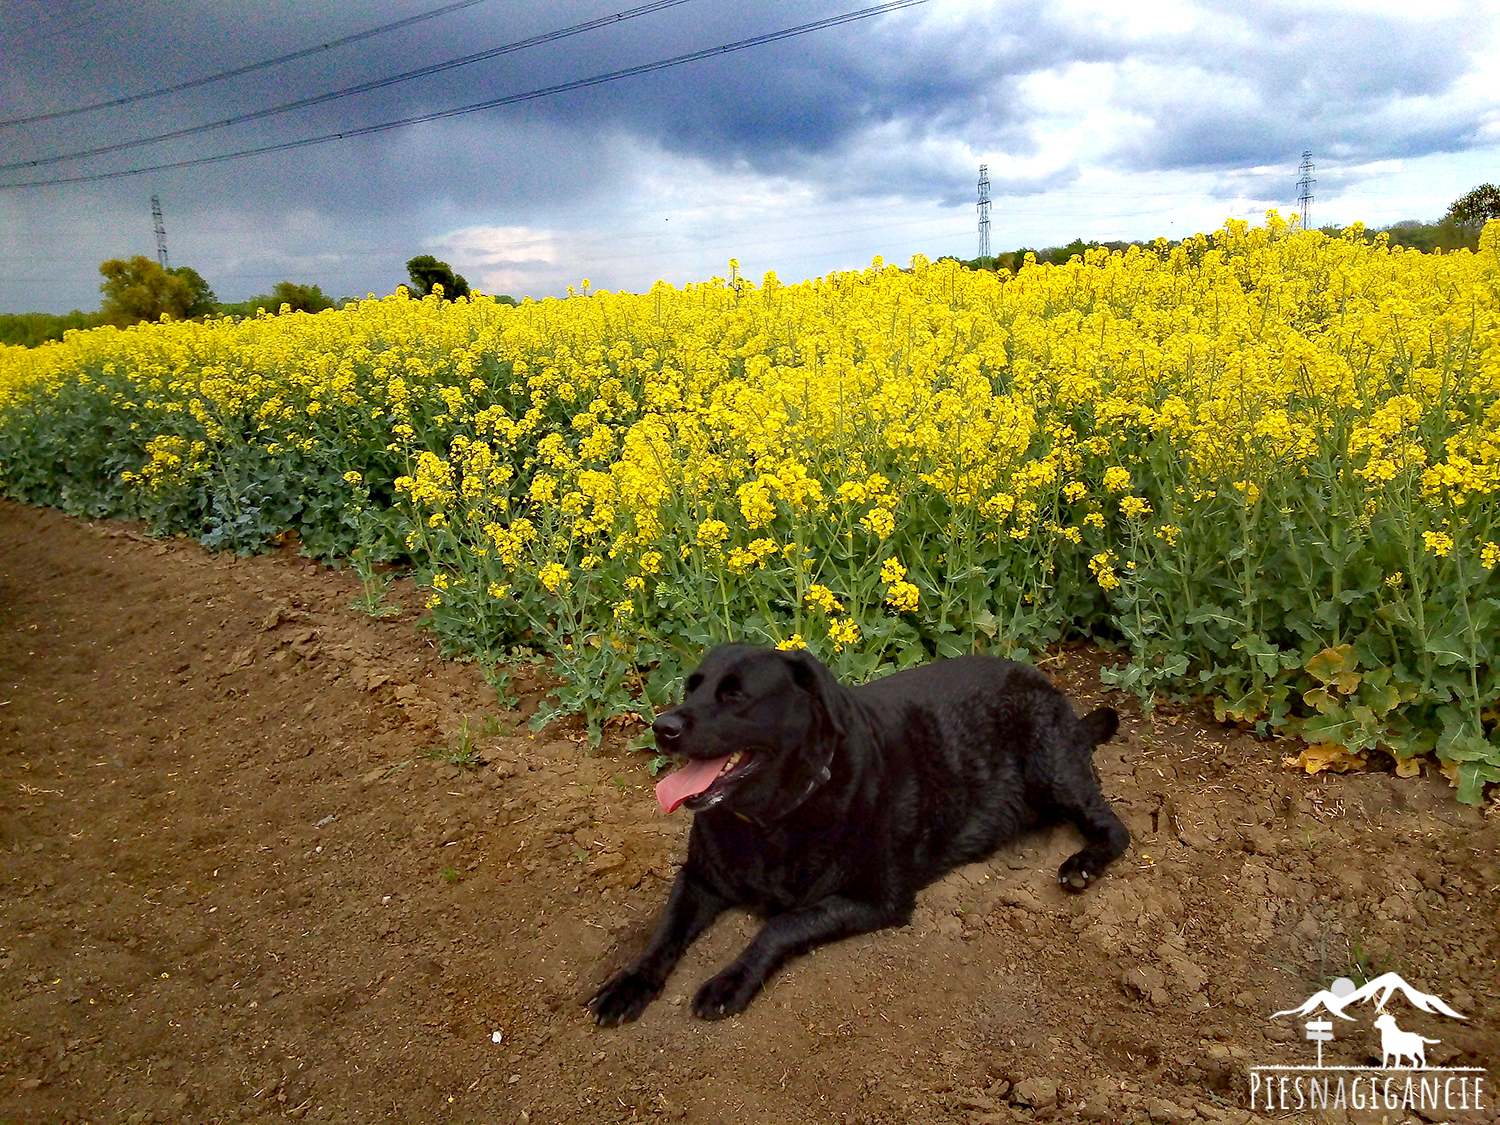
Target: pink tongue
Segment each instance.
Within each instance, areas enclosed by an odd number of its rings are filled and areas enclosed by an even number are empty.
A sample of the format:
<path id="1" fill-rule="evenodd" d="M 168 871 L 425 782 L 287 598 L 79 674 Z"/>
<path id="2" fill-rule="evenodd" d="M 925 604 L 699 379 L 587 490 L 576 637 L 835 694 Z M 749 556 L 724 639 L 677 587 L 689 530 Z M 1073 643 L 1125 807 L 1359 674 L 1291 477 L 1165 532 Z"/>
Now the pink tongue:
<path id="1" fill-rule="evenodd" d="M 712 760 L 693 760 L 687 765 L 663 778 L 655 787 L 659 803 L 666 812 L 671 813 L 687 799 L 708 789 L 717 777 L 730 756 Z"/>

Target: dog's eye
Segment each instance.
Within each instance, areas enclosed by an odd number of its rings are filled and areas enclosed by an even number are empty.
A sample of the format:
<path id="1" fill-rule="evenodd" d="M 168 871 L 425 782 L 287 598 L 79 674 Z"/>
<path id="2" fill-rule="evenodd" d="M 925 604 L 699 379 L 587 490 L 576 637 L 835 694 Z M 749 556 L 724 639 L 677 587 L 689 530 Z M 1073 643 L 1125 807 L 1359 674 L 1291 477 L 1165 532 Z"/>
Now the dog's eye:
<path id="1" fill-rule="evenodd" d="M 703 678 L 700 674 L 694 673 L 687 678 L 685 685 L 686 691 L 690 693 L 696 690 L 703 683 Z"/>
<path id="2" fill-rule="evenodd" d="M 738 700 L 744 698 L 740 678 L 731 675 L 724 678 L 717 686 L 716 695 L 720 700 Z"/>

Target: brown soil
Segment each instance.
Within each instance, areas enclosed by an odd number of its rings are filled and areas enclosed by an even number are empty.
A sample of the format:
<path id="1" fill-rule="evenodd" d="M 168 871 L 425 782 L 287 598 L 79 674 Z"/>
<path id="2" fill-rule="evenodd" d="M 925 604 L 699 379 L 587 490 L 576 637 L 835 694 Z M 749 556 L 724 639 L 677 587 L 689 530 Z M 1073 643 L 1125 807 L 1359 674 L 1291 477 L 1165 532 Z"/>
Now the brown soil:
<path id="1" fill-rule="evenodd" d="M 1063 896 L 1052 871 L 1077 842 L 1071 828 L 1035 835 L 925 891 L 912 924 L 819 950 L 783 970 L 743 1016 L 712 1025 L 692 1018 L 686 1000 L 754 931 L 748 916 L 725 918 L 699 943 L 639 1023 L 603 1032 L 589 1022 L 581 1001 L 643 938 L 683 849 L 688 818 L 656 809 L 645 755 L 615 747 L 590 757 L 576 732 L 526 733 L 540 687 L 523 679 L 520 712 L 502 709 L 474 667 L 443 660 L 412 612 L 377 621 L 350 611 L 356 580 L 285 552 L 246 560 L 6 503 L 0 511 L 0 1121 L 196 1122 L 280 1120 L 545 1123 L 655 1120 L 766 1123 L 1247 1120 L 1247 1068 L 1311 1058 L 1297 1018 L 1269 1019 L 1337 976 L 1393 970 L 1470 1017 L 1460 1024 L 1392 1002 L 1402 1026 L 1438 1039 L 1429 1064 L 1487 1067 L 1485 1112 L 1453 1119 L 1493 1121 L 1500 1061 L 1500 817 L 1458 805 L 1440 777 L 1403 781 L 1379 773 L 1305 778 L 1281 768 L 1285 747 L 1186 713 L 1143 720 L 1129 700 L 1100 691 L 1097 652 L 1067 651 L 1047 663 L 1080 705 L 1109 701 L 1127 713 L 1120 737 L 1098 754 L 1105 786 L 1136 835 L 1130 853 L 1084 896 Z M 468 770 L 421 755 L 424 748 L 457 745 L 465 718 L 486 763 Z M 1345 1033 L 1328 1049 L 1361 1064 L 1380 1048 L 1368 1034 Z"/>

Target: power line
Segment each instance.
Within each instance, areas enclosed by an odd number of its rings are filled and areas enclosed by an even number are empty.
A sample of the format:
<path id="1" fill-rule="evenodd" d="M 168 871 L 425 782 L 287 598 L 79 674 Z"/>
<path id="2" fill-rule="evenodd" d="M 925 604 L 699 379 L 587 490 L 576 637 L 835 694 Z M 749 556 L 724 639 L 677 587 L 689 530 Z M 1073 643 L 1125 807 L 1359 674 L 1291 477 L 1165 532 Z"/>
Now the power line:
<path id="1" fill-rule="evenodd" d="M 0 172 L 26 167 L 39 167 L 176 139 L 253 121 L 427 76 L 571 36 L 689 2 L 689 0 L 654 0 L 641 6 L 469 55 L 448 60 L 403 73 L 217 121 L 183 128 L 152 136 L 37 159 L 0 164 Z"/>
<path id="2" fill-rule="evenodd" d="M 139 93 L 63 110 L 10 119 L 0 120 L 0 127 L 28 124 L 137 103 L 152 98 L 196 88 L 304 58 L 434 18 L 487 1 L 483 0 L 458 0 L 445 6 L 279 56 L 202 77 Z"/>
<path id="3" fill-rule="evenodd" d="M 754 37 L 661 60 L 486 101 L 344 131 L 214 155 L 118 171 L 0 184 L 0 190 L 102 181 L 159 171 L 206 165 L 256 155 L 285 151 L 369 135 L 476 112 L 520 103 L 653 72 L 790 38 L 920 4 L 927 0 L 892 0 L 872 7 Z"/>

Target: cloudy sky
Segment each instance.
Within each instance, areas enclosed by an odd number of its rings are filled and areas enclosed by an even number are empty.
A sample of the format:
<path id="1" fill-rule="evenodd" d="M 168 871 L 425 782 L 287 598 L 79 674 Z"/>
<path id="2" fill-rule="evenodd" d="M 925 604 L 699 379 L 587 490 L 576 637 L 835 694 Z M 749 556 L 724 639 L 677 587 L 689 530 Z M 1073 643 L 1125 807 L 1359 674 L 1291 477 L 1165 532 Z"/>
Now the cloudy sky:
<path id="1" fill-rule="evenodd" d="M 161 197 L 171 264 L 194 266 L 225 301 L 265 292 L 280 279 L 320 285 L 331 296 L 391 293 L 414 254 L 436 254 L 484 292 L 545 297 L 589 277 L 595 288 L 632 290 L 723 275 L 732 256 L 752 279 L 771 269 L 785 282 L 914 254 L 974 256 L 978 166 L 989 166 L 993 249 L 1210 231 L 1226 218 L 1295 211 L 1299 154 L 1309 148 L 1317 165 L 1313 224 L 1438 217 L 1461 191 L 1500 178 L 1500 7 L 1493 0 L 1090 3 L 931 1 L 704 58 L 521 100 L 514 98 L 858 12 L 877 0 L 342 0 L 7 0 L 0 20 L 0 311 L 97 309 L 100 260 L 155 252 L 150 197 Z M 364 129 L 507 98 L 510 103 L 320 143 L 184 167 L 158 167 Z M 491 57 L 329 100 L 321 96 L 487 52 Z M 297 52 L 300 57 L 217 81 L 196 81 Z M 144 144 L 130 143 L 247 116 L 253 119 Z M 111 100 L 127 104 L 57 115 Z"/>

